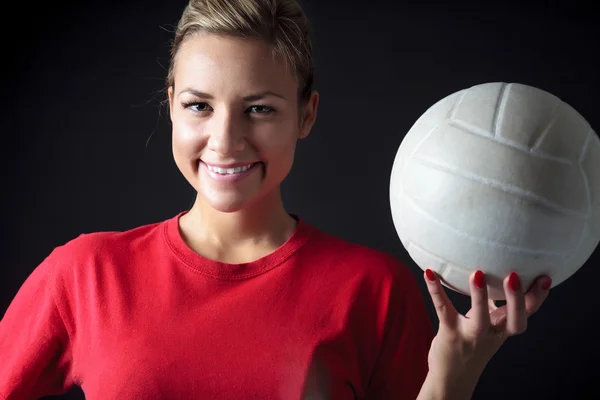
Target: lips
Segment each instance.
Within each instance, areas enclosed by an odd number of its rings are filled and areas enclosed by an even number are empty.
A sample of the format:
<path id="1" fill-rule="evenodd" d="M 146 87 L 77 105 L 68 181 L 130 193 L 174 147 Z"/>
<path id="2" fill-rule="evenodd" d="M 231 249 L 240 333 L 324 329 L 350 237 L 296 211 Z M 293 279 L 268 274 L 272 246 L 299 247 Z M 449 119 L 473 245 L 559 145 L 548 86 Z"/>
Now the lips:
<path id="1" fill-rule="evenodd" d="M 248 164 L 240 165 L 223 167 L 215 166 L 210 164 L 206 164 L 209 171 L 223 175 L 230 175 L 242 173 L 248 170 L 253 167 L 257 163 L 250 163 Z"/>
<path id="2" fill-rule="evenodd" d="M 217 183 L 224 184 L 238 182 L 244 180 L 255 172 L 259 166 L 264 164 L 261 162 L 218 164 L 211 164 L 201 161 L 199 167 L 201 172 L 205 174 L 213 181 Z"/>

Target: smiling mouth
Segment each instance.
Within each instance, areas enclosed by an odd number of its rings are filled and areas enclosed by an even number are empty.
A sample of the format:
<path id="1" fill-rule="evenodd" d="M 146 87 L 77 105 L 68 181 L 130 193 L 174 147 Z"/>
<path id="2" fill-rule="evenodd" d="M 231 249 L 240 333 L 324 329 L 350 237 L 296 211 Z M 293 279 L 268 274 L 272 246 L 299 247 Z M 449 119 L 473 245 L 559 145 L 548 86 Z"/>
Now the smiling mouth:
<path id="1" fill-rule="evenodd" d="M 255 162 L 248 164 L 230 168 L 223 168 L 209 165 L 205 163 L 208 170 L 214 173 L 221 175 L 233 175 L 240 174 L 247 171 L 261 162 Z"/>

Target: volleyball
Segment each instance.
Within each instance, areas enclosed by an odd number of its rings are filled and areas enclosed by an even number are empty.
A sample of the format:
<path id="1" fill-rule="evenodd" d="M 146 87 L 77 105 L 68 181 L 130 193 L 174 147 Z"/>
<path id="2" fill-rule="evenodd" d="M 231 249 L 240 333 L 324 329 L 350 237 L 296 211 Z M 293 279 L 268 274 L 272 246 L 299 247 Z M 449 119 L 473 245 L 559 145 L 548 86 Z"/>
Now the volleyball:
<path id="1" fill-rule="evenodd" d="M 527 289 L 539 275 L 551 276 L 554 287 L 568 279 L 587 262 L 600 242 L 600 140 L 588 122 L 571 106 L 554 95 L 538 88 L 518 83 L 491 82 L 477 85 L 452 93 L 431 106 L 416 121 L 401 142 L 392 165 L 389 196 L 393 223 L 400 240 L 412 260 L 423 270 L 429 268 L 437 272 L 446 287 L 469 296 L 469 275 L 479 268 L 485 273 L 490 299 L 505 300 L 502 282 L 513 270 L 520 275 L 523 287 Z"/>

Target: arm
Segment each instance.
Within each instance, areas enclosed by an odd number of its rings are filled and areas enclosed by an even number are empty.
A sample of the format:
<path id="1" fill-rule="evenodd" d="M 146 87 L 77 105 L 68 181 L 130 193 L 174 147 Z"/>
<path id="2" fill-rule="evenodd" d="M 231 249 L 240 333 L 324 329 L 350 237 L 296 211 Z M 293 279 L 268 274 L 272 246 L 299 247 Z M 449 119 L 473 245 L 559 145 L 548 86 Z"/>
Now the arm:
<path id="1" fill-rule="evenodd" d="M 428 362 L 427 358 L 433 337 L 433 329 L 430 317 L 425 306 L 424 298 L 413 274 L 406 266 L 396 263 L 394 268 L 402 272 L 395 276 L 388 289 L 382 294 L 386 299 L 385 311 L 380 306 L 380 311 L 386 314 L 386 327 L 375 368 L 370 379 L 366 398 L 372 400 L 381 400 L 416 399 L 426 378 L 431 381 L 428 375 Z"/>
<path id="2" fill-rule="evenodd" d="M 518 281 L 518 276 L 507 277 L 504 281 L 507 304 L 499 308 L 488 301 L 484 274 L 473 274 L 470 279 L 472 308 L 465 316 L 458 314 L 445 292 L 438 277 L 430 272 L 426 279 L 427 287 L 440 322 L 437 334 L 432 340 L 430 321 L 422 296 L 415 280 L 405 276 L 393 285 L 396 289 L 390 291 L 386 332 L 375 371 L 369 385 L 368 399 L 379 400 L 406 399 L 429 400 L 466 400 L 472 397 L 478 381 L 488 362 L 509 336 L 524 333 L 527 323 L 527 318 L 539 308 L 547 296 L 550 285 L 548 278 L 540 277 L 525 294 Z"/>
<path id="3" fill-rule="evenodd" d="M 7 400 L 18 399 L 35 399 L 47 395 L 61 394 L 67 391 L 72 382 L 72 378 L 69 372 L 71 363 L 71 345 L 68 333 L 56 303 L 55 290 L 54 268 L 57 262 L 56 254 L 54 253 L 37 267 L 22 285 L 0 322 L 0 354 L 2 354 L 2 362 L 0 366 L 0 397 Z"/>

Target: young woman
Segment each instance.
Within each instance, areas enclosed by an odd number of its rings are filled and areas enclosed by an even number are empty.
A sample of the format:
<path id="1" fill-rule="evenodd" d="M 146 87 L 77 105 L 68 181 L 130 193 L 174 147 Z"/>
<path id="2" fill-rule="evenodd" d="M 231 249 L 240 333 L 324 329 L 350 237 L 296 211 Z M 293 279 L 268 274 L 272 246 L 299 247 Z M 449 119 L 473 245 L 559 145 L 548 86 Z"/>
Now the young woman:
<path id="1" fill-rule="evenodd" d="M 472 309 L 465 317 L 456 312 L 434 272 L 426 271 L 425 279 L 441 324 L 435 337 L 415 278 L 408 268 L 387 254 L 333 237 L 285 211 L 279 186 L 292 167 L 296 142 L 309 134 L 317 115 L 319 95 L 313 88 L 313 62 L 305 15 L 295 0 L 191 0 L 182 16 L 175 36 L 167 85 L 175 163 L 198 194 L 194 206 L 168 220 L 123 232 L 105 232 L 83 235 L 55 249 L 25 281 L 0 323 L 0 399 L 35 399 L 45 395 L 64 393 L 72 384 L 81 386 L 88 399 L 468 399 L 487 363 L 507 337 L 524 332 L 528 316 L 537 310 L 547 295 L 550 281 L 542 276 L 531 288 L 522 288 L 516 273 L 505 279 L 507 304 L 499 309 L 487 300 L 485 277 L 480 271 L 471 276 Z"/>

